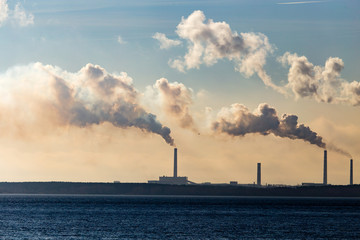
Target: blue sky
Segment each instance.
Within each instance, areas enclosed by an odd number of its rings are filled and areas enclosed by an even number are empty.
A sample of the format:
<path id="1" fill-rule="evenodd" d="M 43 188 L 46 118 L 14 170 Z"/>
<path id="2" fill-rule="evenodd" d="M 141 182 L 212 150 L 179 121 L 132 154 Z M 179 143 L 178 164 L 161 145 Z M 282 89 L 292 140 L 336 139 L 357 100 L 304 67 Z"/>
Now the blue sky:
<path id="1" fill-rule="evenodd" d="M 56 67 L 68 73 L 76 73 L 88 63 L 97 64 L 111 74 L 118 74 L 125 71 L 133 80 L 133 85 L 141 95 L 146 110 L 156 115 L 163 124 L 170 127 L 175 135 L 180 134 L 180 140 L 192 132 L 173 123 L 161 108 L 145 97 L 149 95 L 149 88 L 156 92 L 155 81 L 165 77 L 169 83 L 182 83 L 192 94 L 192 103 L 189 107 L 195 122 L 201 122 L 205 117 L 195 118 L 204 113 L 206 107 L 212 108 L 214 117 L 222 107 L 227 107 L 234 103 L 244 104 L 252 111 L 261 103 L 266 102 L 277 110 L 279 116 L 285 113 L 298 115 L 299 123 L 303 123 L 332 143 L 343 145 L 336 139 L 351 139 L 354 144 L 347 151 L 354 151 L 359 138 L 351 134 L 359 129 L 348 130 L 356 126 L 360 118 L 359 107 L 348 103 L 353 96 L 340 93 L 336 101 L 325 103 L 316 98 L 307 96 L 296 98 L 296 92 L 287 87 L 290 62 L 285 67 L 278 61 L 286 52 L 306 57 L 309 62 L 316 66 L 324 67 L 326 61 L 331 57 L 341 59 L 343 63 L 342 73 L 334 78 L 346 82 L 359 81 L 360 70 L 359 63 L 360 49 L 358 45 L 360 38 L 360 2 L 350 0 L 306 1 L 296 4 L 283 4 L 297 1 L 250 0 L 246 1 L 70 1 L 5 1 L 9 9 L 9 17 L 0 26 L 0 76 L 4 82 L 12 81 L 10 76 L 15 76 L 13 66 L 27 66 L 35 62 Z M 207 65 L 202 63 L 198 67 L 181 72 L 169 66 L 169 61 L 179 58 L 182 59 L 188 51 L 189 39 L 183 39 L 175 32 L 182 18 L 186 18 L 199 9 L 206 16 L 206 20 L 211 19 L 215 22 L 226 22 L 234 33 L 262 33 L 267 37 L 273 49 L 267 53 L 266 63 L 262 66 L 275 85 L 286 88 L 290 95 L 286 96 L 265 85 L 256 73 L 246 77 L 242 72 L 233 70 L 237 63 L 226 58 L 221 58 L 214 64 Z M 160 49 L 160 43 L 152 37 L 157 32 L 165 34 L 168 39 L 181 40 L 182 44 L 166 49 Z M 27 16 L 33 15 L 33 22 L 22 27 L 15 19 L 14 8 L 20 3 Z M 90 174 L 81 176 L 91 180 L 107 180 L 104 169 L 104 176 L 97 178 Z M 334 134 L 328 133 L 330 127 L 341 126 L 345 128 L 337 129 Z M 279 181 L 297 182 L 301 180 L 288 177 Z M 267 140 L 265 136 L 254 140 L 256 145 Z M 225 176 L 220 174 L 215 181 L 225 181 Z M 64 151 L 77 155 L 64 144 Z M 81 160 L 87 157 L 85 153 L 79 155 Z M 145 171 L 141 172 L 150 175 L 158 173 Z M 236 141 L 248 141 L 246 136 Z M 254 156 L 249 162 L 249 166 L 256 160 Z M 20 144 L 18 139 L 14 139 L 14 145 Z M 134 157 L 129 150 L 125 155 Z M 194 154 L 195 149 L 186 149 L 190 152 Z M 155 145 L 160 150 L 165 146 Z M 116 161 L 109 156 L 107 161 Z M 232 152 L 234 145 L 226 151 Z M 58 178 L 67 177 L 59 173 Z M 30 159 L 37 157 L 34 152 Z M 345 130 L 349 135 L 341 135 Z M 219 164 L 214 160 L 213 167 Z M 45 151 L 37 145 L 40 152 Z M 358 150 L 354 155 L 360 157 Z M 345 96 L 347 103 L 342 103 Z M 49 170 L 44 162 L 44 169 Z M 118 41 L 119 35 L 123 42 Z M 126 180 L 132 180 L 130 176 Z"/>

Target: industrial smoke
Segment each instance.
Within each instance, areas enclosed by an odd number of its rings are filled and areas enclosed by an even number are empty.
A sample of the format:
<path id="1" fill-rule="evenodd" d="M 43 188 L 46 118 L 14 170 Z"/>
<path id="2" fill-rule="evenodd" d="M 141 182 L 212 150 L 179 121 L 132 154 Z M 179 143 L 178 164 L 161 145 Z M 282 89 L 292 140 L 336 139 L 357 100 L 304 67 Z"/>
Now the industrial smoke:
<path id="1" fill-rule="evenodd" d="M 170 134 L 170 129 L 159 122 L 154 114 L 148 112 L 139 104 L 137 91 L 132 84 L 132 80 L 126 73 L 116 74 L 110 74 L 104 69 L 98 65 L 88 64 L 79 71 L 75 73 L 69 73 L 57 67 L 35 63 L 27 66 L 21 66 L 10 69 L 4 74 L 0 78 L 3 87 L 2 100 L 0 104 L 0 108 L 6 108 L 6 113 L 15 115 L 10 117 L 19 125 L 24 125 L 25 121 L 36 123 L 41 127 L 41 122 L 45 119 L 55 125 L 66 126 L 88 127 L 106 122 L 123 129 L 134 127 L 145 132 L 159 134 L 169 145 L 174 145 L 174 141 Z"/>
<path id="2" fill-rule="evenodd" d="M 218 113 L 216 121 L 212 125 L 213 130 L 217 133 L 224 133 L 233 136 L 243 136 L 252 133 L 257 133 L 263 135 L 273 134 L 280 137 L 292 139 L 301 139 L 312 144 L 314 144 L 324 149 L 326 145 L 323 141 L 322 137 L 305 125 L 298 123 L 298 117 L 295 115 L 283 115 L 280 119 L 277 115 L 276 110 L 265 103 L 259 105 L 257 109 L 254 113 L 250 112 L 248 108 L 241 104 L 236 103 L 224 108 Z"/>
<path id="3" fill-rule="evenodd" d="M 230 28 L 230 25 L 224 21 L 218 22 L 211 19 L 207 20 L 205 15 L 202 11 L 198 10 L 192 13 L 187 17 L 183 17 L 177 26 L 176 33 L 180 39 L 174 40 L 169 39 L 162 33 L 156 33 L 153 38 L 159 40 L 161 49 L 166 49 L 183 44 L 187 46 L 187 51 L 184 56 L 180 56 L 174 59 L 169 59 L 169 65 L 183 72 L 192 69 L 199 69 L 201 65 L 211 66 L 215 64 L 220 60 L 226 59 L 234 63 L 236 70 L 249 77 L 255 74 L 263 81 L 265 85 L 286 96 L 293 94 L 296 98 L 306 98 L 315 99 L 316 101 L 337 104 L 342 103 L 360 106 L 360 81 L 355 81 L 349 82 L 341 78 L 341 72 L 344 68 L 344 64 L 343 60 L 337 57 L 329 57 L 326 61 L 324 66 L 313 65 L 305 56 L 298 56 L 298 54 L 287 52 L 278 57 L 278 61 L 285 67 L 289 66 L 287 81 L 285 85 L 280 86 L 275 84 L 265 70 L 266 60 L 267 56 L 273 53 L 276 46 L 270 43 L 268 37 L 263 33 L 246 32 L 239 33 Z"/>
<path id="4" fill-rule="evenodd" d="M 180 127 L 185 128 L 189 128 L 193 130 L 195 129 L 194 124 L 194 120 L 190 113 L 189 108 L 193 102 L 192 97 L 192 90 L 188 88 L 183 84 L 178 82 L 170 83 L 166 78 L 162 78 L 157 80 L 155 84 L 153 85 L 152 89 L 156 92 L 158 100 L 160 103 L 164 112 L 173 118 L 175 118 L 180 126 Z"/>
<path id="5" fill-rule="evenodd" d="M 266 103 L 259 104 L 258 108 L 254 112 L 250 112 L 247 107 L 236 102 L 229 107 L 225 107 L 221 109 L 217 116 L 217 118 L 212 124 L 212 130 L 216 133 L 224 133 L 231 136 L 243 136 L 250 133 L 264 135 L 273 134 L 279 137 L 293 139 L 301 139 L 309 143 L 328 150 L 334 151 L 347 157 L 351 157 L 351 154 L 344 150 L 330 143 L 326 144 L 321 136 L 303 124 L 298 123 L 298 116 L 290 114 L 285 114 L 280 118 L 278 117 L 276 109 L 270 106 Z"/>

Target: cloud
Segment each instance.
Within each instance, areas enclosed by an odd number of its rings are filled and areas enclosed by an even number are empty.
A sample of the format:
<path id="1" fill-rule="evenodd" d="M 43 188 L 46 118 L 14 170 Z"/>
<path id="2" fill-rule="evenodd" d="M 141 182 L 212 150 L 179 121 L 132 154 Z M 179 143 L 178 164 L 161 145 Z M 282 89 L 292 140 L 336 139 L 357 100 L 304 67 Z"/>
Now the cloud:
<path id="1" fill-rule="evenodd" d="M 192 95 L 192 90 L 186 87 L 184 84 L 175 82 L 170 84 L 167 79 L 161 77 L 152 87 L 152 89 L 155 90 L 156 96 L 164 112 L 176 120 L 182 128 L 189 128 L 194 130 L 194 121 L 192 116 L 191 116 L 189 108 L 193 102 Z"/>
<path id="2" fill-rule="evenodd" d="M 246 77 L 250 77 L 256 72 L 266 85 L 278 91 L 283 92 L 283 89 L 273 84 L 271 79 L 266 73 L 263 67 L 266 63 L 266 57 L 273 52 L 274 47 L 269 42 L 267 36 L 261 33 L 240 33 L 234 32 L 226 22 L 214 22 L 211 18 L 205 23 L 206 17 L 202 11 L 196 10 L 186 18 L 183 17 L 177 28 L 176 32 L 179 37 L 187 41 L 187 46 L 188 50 L 184 57 L 179 57 L 168 62 L 170 66 L 182 72 L 191 69 L 198 69 L 203 64 L 210 66 L 222 59 L 226 59 L 234 62 L 236 71 L 243 73 Z"/>
<path id="3" fill-rule="evenodd" d="M 7 3 L 7 0 L 0 0 L 0 26 L 9 19 L 13 20 L 13 22 L 14 22 L 20 26 L 23 27 L 34 24 L 34 15 L 30 13 L 26 13 L 25 9 L 22 6 L 20 2 L 16 3 L 15 8 L 14 10 L 10 10 Z"/>
<path id="4" fill-rule="evenodd" d="M 277 115 L 276 110 L 265 103 L 259 105 L 255 112 L 250 112 L 248 108 L 241 104 L 235 103 L 229 107 L 225 107 L 218 113 L 217 118 L 212 124 L 212 128 L 215 133 L 224 133 L 231 136 L 243 136 L 252 133 L 257 133 L 263 135 L 273 134 L 280 137 L 292 139 L 300 139 L 323 148 L 327 145 L 323 142 L 322 137 L 305 125 L 298 123 L 298 117 L 295 115 L 283 115 L 281 119 Z"/>
<path id="5" fill-rule="evenodd" d="M 350 82 L 352 83 L 344 82 L 342 84 L 342 94 L 346 96 L 345 99 L 341 99 L 342 102 L 349 102 L 355 106 L 360 106 L 360 82 L 356 81 Z"/>
<path id="6" fill-rule="evenodd" d="M 30 13 L 26 13 L 23 7 L 22 7 L 21 3 L 17 3 L 15 6 L 14 12 L 13 14 L 13 18 L 17 21 L 19 25 L 23 27 L 34 24 L 34 15 Z"/>
<path id="7" fill-rule="evenodd" d="M 126 44 L 127 42 L 123 40 L 121 36 L 119 35 L 117 38 L 117 42 L 120 44 Z"/>
<path id="8" fill-rule="evenodd" d="M 7 20 L 8 16 L 9 9 L 8 7 L 7 0 L 0 0 L 0 26 Z"/>
<path id="9" fill-rule="evenodd" d="M 339 77 L 344 65 L 342 59 L 335 57 L 328 58 L 324 67 L 314 65 L 304 56 L 299 56 L 295 53 L 293 54 L 286 52 L 283 56 L 278 59 L 284 66 L 289 65 L 288 81 L 287 88 L 291 89 L 296 98 L 312 98 L 320 102 L 333 103 L 345 103 L 357 106 L 360 104 L 360 83 L 355 81 L 350 83 Z"/>
<path id="10" fill-rule="evenodd" d="M 0 102 L 0 116 L 1 120 L 11 119 L 3 130 L 3 133 L 11 127 L 19 131 L 23 131 L 23 126 L 29 126 L 28 129 L 41 129 L 45 126 L 54 130 L 57 126 L 64 127 L 68 126 L 81 127 L 88 127 L 106 122 L 120 128 L 136 128 L 145 132 L 159 134 L 168 144 L 173 145 L 174 141 L 170 135 L 170 129 L 159 122 L 154 114 L 147 112 L 138 102 L 138 93 L 132 84 L 132 79 L 128 77 L 126 73 L 121 73 L 120 75 L 110 74 L 104 69 L 98 65 L 88 64 L 76 73 L 70 73 L 58 67 L 39 63 L 35 63 L 27 66 L 21 66 L 10 69 L 0 76 L 1 88 L 0 93 L 3 97 Z"/>
<path id="11" fill-rule="evenodd" d="M 151 37 L 154 39 L 158 40 L 160 44 L 160 49 L 168 49 L 174 46 L 177 46 L 181 44 L 181 41 L 177 40 L 168 39 L 165 34 L 157 32 Z"/>
<path id="12" fill-rule="evenodd" d="M 321 3 L 326 1 L 302 1 L 300 2 L 288 2 L 278 3 L 276 4 L 285 5 L 289 5 L 302 4 L 306 4 L 317 3 Z"/>

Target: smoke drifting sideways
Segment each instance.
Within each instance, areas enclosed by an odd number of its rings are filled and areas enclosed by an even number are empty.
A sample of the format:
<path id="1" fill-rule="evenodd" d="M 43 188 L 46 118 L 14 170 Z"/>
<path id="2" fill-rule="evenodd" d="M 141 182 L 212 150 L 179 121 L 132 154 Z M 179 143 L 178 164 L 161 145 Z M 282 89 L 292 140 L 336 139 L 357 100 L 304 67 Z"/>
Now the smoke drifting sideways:
<path id="1" fill-rule="evenodd" d="M 25 66 L 20 66 L 12 68 L 0 76 L 1 87 L 0 92 L 3 96 L 0 105 L 1 110 L 6 110 L 7 114 L 6 118 L 13 118 L 17 125 L 22 125 L 27 121 L 35 123 L 43 122 L 44 118 L 53 125 L 67 126 L 86 127 L 103 123 L 108 122 L 117 127 L 125 129 L 132 127 L 137 128 L 145 132 L 159 134 L 169 145 L 174 145 L 174 141 L 170 134 L 170 129 L 159 122 L 154 114 L 147 112 L 138 102 L 138 93 L 132 84 L 132 80 L 126 73 L 116 74 L 110 74 L 104 69 L 98 65 L 88 64 L 79 71 L 75 73 L 69 73 L 56 66 L 44 65 L 41 63 L 35 63 Z"/>
<path id="2" fill-rule="evenodd" d="M 187 52 L 184 56 L 168 60 L 171 67 L 183 72 L 190 69 L 198 68 L 203 64 L 209 66 L 213 65 L 222 59 L 227 59 L 231 61 L 235 64 L 235 70 L 242 73 L 247 77 L 251 77 L 255 72 L 261 78 L 264 84 L 282 93 L 285 93 L 281 87 L 276 86 L 263 68 L 266 63 L 266 56 L 273 52 L 274 48 L 268 41 L 268 37 L 261 33 L 255 33 L 251 32 L 245 33 L 240 33 L 234 32 L 226 22 L 216 22 L 210 19 L 205 23 L 206 17 L 202 11 L 198 10 L 192 13 L 186 18 L 183 17 L 176 30 L 177 35 L 187 43 Z M 164 42 L 159 39 L 161 44 Z"/>
<path id="3" fill-rule="evenodd" d="M 303 124 L 298 124 L 298 116 L 285 114 L 280 118 L 278 117 L 275 109 L 265 103 L 259 104 L 257 109 L 251 113 L 247 107 L 236 102 L 229 107 L 222 108 L 218 114 L 216 119 L 212 124 L 212 130 L 217 134 L 224 133 L 231 136 L 243 136 L 250 133 L 265 135 L 273 134 L 279 137 L 293 139 L 301 139 L 304 141 L 322 148 L 330 150 L 351 158 L 351 154 L 344 150 L 330 143 L 326 144 L 321 136 Z"/>
<path id="4" fill-rule="evenodd" d="M 250 112 L 248 108 L 241 104 L 236 103 L 228 107 L 222 108 L 220 112 L 218 113 L 216 121 L 212 123 L 212 129 L 217 133 L 225 133 L 231 136 L 243 136 L 252 133 L 257 133 L 263 135 L 273 134 L 282 138 L 297 139 L 301 139 L 322 148 L 326 148 L 326 144 L 323 141 L 322 137 L 308 127 L 302 124 L 298 124 L 298 117 L 295 115 L 283 115 L 280 119 L 277 115 L 276 110 L 265 103 L 259 105 L 254 113 Z"/>
<path id="5" fill-rule="evenodd" d="M 169 66 L 183 72 L 192 69 L 198 69 L 202 65 L 211 66 L 217 63 L 219 60 L 226 59 L 233 62 L 235 66 L 235 70 L 242 73 L 247 77 L 257 74 L 265 85 L 286 96 L 290 96 L 294 95 L 296 99 L 303 98 L 310 98 L 320 102 L 336 104 L 342 103 L 360 107 L 360 82 L 356 81 L 348 82 L 340 77 L 344 64 L 341 58 L 335 57 L 329 57 L 324 66 L 318 66 L 313 64 L 304 56 L 299 56 L 295 53 L 286 52 L 283 56 L 278 57 L 278 61 L 285 67 L 290 65 L 286 85 L 278 85 L 273 82 L 271 76 L 267 74 L 264 68 L 266 64 L 266 58 L 274 52 L 275 46 L 269 42 L 268 38 L 265 34 L 252 32 L 242 33 L 238 33 L 230 28 L 229 24 L 225 22 L 216 22 L 211 19 L 206 20 L 205 14 L 202 11 L 198 10 L 190 14 L 186 19 L 184 16 L 177 26 L 176 32 L 179 38 L 183 40 L 187 47 L 187 51 L 185 55 L 169 60 Z M 165 49 L 182 44 L 179 40 L 173 40 L 166 38 L 165 34 L 157 33 L 155 38 L 161 43 L 160 48 Z"/>

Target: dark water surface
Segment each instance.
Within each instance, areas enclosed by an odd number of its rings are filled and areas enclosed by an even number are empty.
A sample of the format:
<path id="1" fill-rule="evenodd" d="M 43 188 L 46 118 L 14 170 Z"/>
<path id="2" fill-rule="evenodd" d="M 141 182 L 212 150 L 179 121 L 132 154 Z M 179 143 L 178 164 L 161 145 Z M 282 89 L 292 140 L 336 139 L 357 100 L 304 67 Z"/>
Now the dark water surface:
<path id="1" fill-rule="evenodd" d="M 256 198 L 221 197 L 182 197 L 136 196 L 92 196 L 26 195 L 0 195 L 0 239 L 360 239 L 360 199 L 324 198 Z"/>

